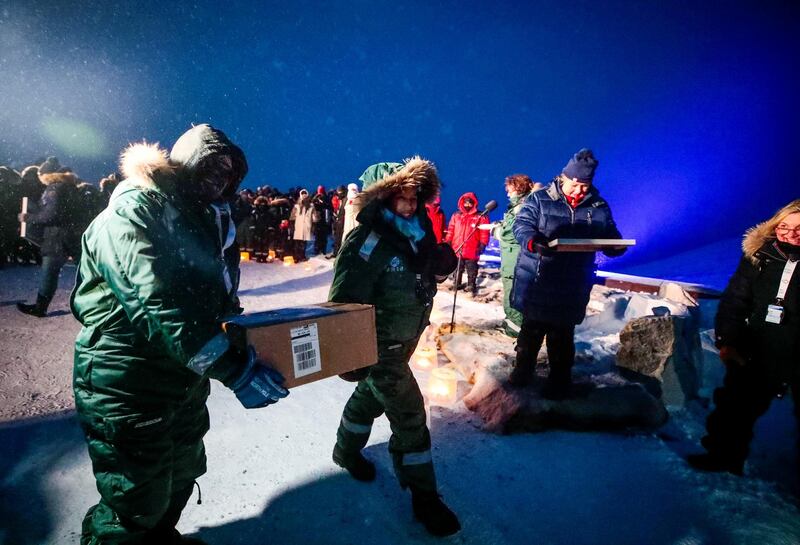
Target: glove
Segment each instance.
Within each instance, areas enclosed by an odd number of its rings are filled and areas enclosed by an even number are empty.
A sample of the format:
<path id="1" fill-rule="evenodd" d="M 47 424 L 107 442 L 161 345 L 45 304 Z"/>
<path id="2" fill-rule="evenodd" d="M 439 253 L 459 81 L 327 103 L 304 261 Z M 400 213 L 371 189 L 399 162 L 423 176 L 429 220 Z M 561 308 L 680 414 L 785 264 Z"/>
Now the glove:
<path id="1" fill-rule="evenodd" d="M 289 391 L 281 386 L 285 379 L 279 372 L 260 363 L 253 348 L 248 346 L 248 358 L 244 370 L 238 378 L 234 380 L 230 387 L 242 405 L 248 409 L 265 407 L 278 401 L 288 395 Z"/>
<path id="2" fill-rule="evenodd" d="M 729 365 L 734 365 L 742 367 L 746 364 L 746 360 L 736 348 L 732 346 L 720 346 L 719 351 L 719 355 L 724 364 Z"/>
<path id="3" fill-rule="evenodd" d="M 527 249 L 532 252 L 536 252 L 542 256 L 549 256 L 554 254 L 556 252 L 551 248 L 549 246 L 549 240 L 541 234 L 538 234 L 528 241 Z"/>

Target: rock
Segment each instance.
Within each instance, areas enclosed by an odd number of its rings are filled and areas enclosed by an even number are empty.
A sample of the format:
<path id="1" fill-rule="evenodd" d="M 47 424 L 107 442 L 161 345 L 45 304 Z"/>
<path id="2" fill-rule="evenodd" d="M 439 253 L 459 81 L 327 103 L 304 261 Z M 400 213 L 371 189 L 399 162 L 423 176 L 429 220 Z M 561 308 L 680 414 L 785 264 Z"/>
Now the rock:
<path id="1" fill-rule="evenodd" d="M 507 382 L 508 370 L 507 366 L 498 365 L 478 370 L 474 389 L 462 399 L 466 407 L 480 416 L 486 430 L 496 433 L 535 432 L 551 429 L 594 430 L 625 430 L 636 429 L 651 430 L 659 427 L 667 421 L 668 414 L 663 404 L 639 385 L 630 383 L 617 386 L 599 386 L 589 381 L 576 383 L 569 398 L 559 401 L 553 401 L 542 398 L 540 392 L 543 381 L 538 381 L 530 387 L 522 389 L 510 387 Z"/>
<path id="2" fill-rule="evenodd" d="M 691 316 L 648 316 L 630 320 L 620 332 L 620 346 L 616 358 L 616 365 L 624 377 L 643 384 L 651 394 L 662 399 L 667 406 L 683 406 L 688 401 L 697 398 L 702 361 L 702 353 L 699 334 L 695 321 Z"/>

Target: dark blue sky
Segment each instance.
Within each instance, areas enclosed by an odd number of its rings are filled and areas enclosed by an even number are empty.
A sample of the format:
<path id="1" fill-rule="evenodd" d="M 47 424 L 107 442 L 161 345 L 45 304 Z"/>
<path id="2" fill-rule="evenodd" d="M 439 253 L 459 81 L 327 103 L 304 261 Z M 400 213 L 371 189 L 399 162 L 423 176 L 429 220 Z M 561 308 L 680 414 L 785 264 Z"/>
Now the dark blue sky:
<path id="1" fill-rule="evenodd" d="M 225 130 L 246 151 L 251 168 L 245 186 L 331 186 L 354 181 L 368 164 L 421 154 L 437 163 L 445 185 L 443 201 L 448 214 L 461 193 L 473 189 L 484 202 L 494 198 L 504 206 L 503 178 L 518 171 L 545 182 L 557 174 L 573 152 L 584 146 L 593 148 L 601 163 L 595 181 L 610 201 L 624 236 L 638 239 L 640 245 L 620 262 L 632 264 L 738 234 L 800 194 L 793 167 L 797 163 L 800 84 L 796 74 L 800 18 L 792 2 L 587 1 L 489 2 L 218 2 L 0 1 L 0 71 L 3 89 L 0 110 L 0 162 L 20 167 L 43 155 L 55 154 L 91 181 L 114 169 L 119 151 L 127 142 L 144 139 L 169 145 L 192 123 L 207 121 Z"/>

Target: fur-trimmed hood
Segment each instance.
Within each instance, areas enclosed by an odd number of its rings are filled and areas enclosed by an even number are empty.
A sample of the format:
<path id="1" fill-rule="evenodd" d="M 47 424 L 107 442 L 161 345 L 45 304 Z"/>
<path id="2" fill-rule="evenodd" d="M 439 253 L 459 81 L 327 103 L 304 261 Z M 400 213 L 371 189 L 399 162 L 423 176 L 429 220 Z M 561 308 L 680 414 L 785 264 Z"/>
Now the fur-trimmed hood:
<path id="1" fill-rule="evenodd" d="M 124 179 L 119 186 L 137 187 L 145 189 L 154 189 L 158 187 L 158 180 L 174 173 L 176 168 L 169 162 L 168 152 L 157 144 L 144 142 L 131 144 L 122 151 L 120 158 L 120 171 Z M 116 190 L 113 194 L 120 194 Z"/>
<path id="2" fill-rule="evenodd" d="M 370 184 L 362 178 L 366 187 L 357 197 L 354 204 L 357 210 L 361 210 L 373 201 L 385 201 L 398 192 L 410 188 L 414 188 L 418 195 L 419 205 L 425 205 L 439 193 L 441 185 L 436 167 L 433 163 L 418 156 L 406 159 L 399 168 L 391 170 L 381 178 Z M 371 167 L 365 173 L 370 171 Z"/>
<path id="3" fill-rule="evenodd" d="M 58 172 L 53 172 L 55 173 L 41 174 L 40 173 L 39 178 L 42 184 L 46 186 L 57 183 L 65 183 L 77 186 L 78 180 L 74 173 L 68 172 L 64 173 Z"/>
<path id="4" fill-rule="evenodd" d="M 773 242 L 776 240 L 774 233 L 767 222 L 762 222 L 747 230 L 742 241 L 742 249 L 745 256 L 754 264 L 758 261 L 756 254 L 765 244 Z"/>

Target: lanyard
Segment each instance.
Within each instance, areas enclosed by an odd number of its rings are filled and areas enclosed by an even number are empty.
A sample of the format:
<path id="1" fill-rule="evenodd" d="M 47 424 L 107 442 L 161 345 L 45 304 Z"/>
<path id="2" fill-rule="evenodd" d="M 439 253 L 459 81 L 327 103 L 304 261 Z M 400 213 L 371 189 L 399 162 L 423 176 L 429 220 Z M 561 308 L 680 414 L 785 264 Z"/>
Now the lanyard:
<path id="1" fill-rule="evenodd" d="M 797 265 L 798 261 L 787 260 L 786 264 L 784 268 L 777 293 L 776 298 L 781 303 L 785 297 L 791 279 Z"/>

